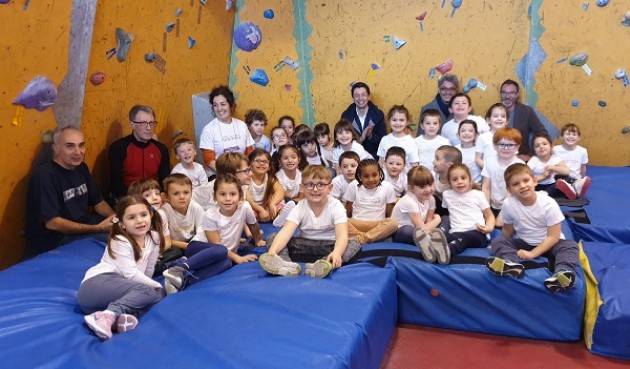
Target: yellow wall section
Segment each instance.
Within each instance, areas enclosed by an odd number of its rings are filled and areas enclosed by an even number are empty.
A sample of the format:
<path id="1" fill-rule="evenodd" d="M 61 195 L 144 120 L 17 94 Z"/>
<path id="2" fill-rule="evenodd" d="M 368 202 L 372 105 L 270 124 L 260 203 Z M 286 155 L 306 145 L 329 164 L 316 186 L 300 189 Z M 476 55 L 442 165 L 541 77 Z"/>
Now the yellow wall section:
<path id="1" fill-rule="evenodd" d="M 40 148 L 40 134 L 56 126 L 54 115 L 51 109 L 41 112 L 34 110 L 25 110 L 22 125 L 15 126 L 11 123 L 17 107 L 10 103 L 35 75 L 44 75 L 57 84 L 61 82 L 66 72 L 69 34 L 69 22 L 71 11 L 71 1 L 42 0 L 32 2 L 25 12 L 22 7 L 22 2 L 14 2 L 0 6 L 0 33 L 2 37 L 2 46 L 0 50 L 0 133 L 2 140 L 0 148 L 1 163 L 0 168 L 0 269 L 12 264 L 19 260 L 22 254 L 26 191 L 28 178 L 32 162 Z"/>

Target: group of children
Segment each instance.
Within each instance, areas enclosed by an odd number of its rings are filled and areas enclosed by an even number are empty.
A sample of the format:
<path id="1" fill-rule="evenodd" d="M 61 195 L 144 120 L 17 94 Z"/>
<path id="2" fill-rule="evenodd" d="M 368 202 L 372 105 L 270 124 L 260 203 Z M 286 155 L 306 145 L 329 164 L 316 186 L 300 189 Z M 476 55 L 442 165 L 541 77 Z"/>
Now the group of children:
<path id="1" fill-rule="evenodd" d="M 565 291 L 574 284 L 578 246 L 562 237 L 559 226 L 564 218 L 556 202 L 549 195 L 574 199 L 585 194 L 591 180 L 585 176 L 586 150 L 579 146 L 580 128 L 571 124 L 562 127 L 562 144 L 553 148 L 550 137 L 542 135 L 532 138 L 536 155 L 526 164 L 516 155 L 523 140 L 518 130 L 507 127 L 508 111 L 500 104 L 491 105 L 484 120 L 471 114 L 470 97 L 460 93 L 451 100 L 454 119 L 443 125 L 438 111 L 426 110 L 421 117 L 423 134 L 413 139 L 409 133 L 410 112 L 402 105 L 394 105 L 386 116 L 392 131 L 382 139 L 375 158 L 363 148 L 350 122 L 341 119 L 331 131 L 327 123 L 317 124 L 313 130 L 285 115 L 271 131 L 271 140 L 263 134 L 268 120 L 261 110 L 250 110 L 244 118 L 255 142 L 255 149 L 246 155 L 228 151 L 216 159 L 216 178 L 208 180 L 204 168 L 196 162 L 194 141 L 179 138 L 173 145 L 179 162 L 161 185 L 153 179 L 134 184 L 117 204 L 115 221 L 106 250 L 99 264 L 88 270 L 79 290 L 79 303 L 87 314 L 85 322 L 101 339 L 111 338 L 112 331 L 125 332 L 137 326 L 137 317 L 167 293 L 175 293 L 196 282 L 228 269 L 232 265 L 258 260 L 262 268 L 272 275 L 295 276 L 303 272 L 308 276 L 323 278 L 354 256 L 364 244 L 392 237 L 393 241 L 417 245 L 425 261 L 448 264 L 453 256 L 470 247 L 487 247 L 496 224 L 502 226 L 501 236 L 490 242 L 493 253 L 486 265 L 496 275 L 520 276 L 524 268 L 520 261 L 550 254 L 555 256 L 555 273 L 544 282 L 551 291 Z M 258 222 L 271 222 L 281 230 L 264 241 Z M 253 254 L 238 254 L 242 246 L 268 246 L 268 251 L 258 258 Z M 164 288 L 151 277 L 163 274 Z"/>

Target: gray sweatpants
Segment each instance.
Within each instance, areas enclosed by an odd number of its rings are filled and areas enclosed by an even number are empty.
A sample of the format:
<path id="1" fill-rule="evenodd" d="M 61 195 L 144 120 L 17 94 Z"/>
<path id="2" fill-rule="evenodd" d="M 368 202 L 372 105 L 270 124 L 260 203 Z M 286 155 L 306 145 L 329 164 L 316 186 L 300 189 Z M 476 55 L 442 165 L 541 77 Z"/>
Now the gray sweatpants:
<path id="1" fill-rule="evenodd" d="M 278 253 L 279 256 L 286 261 L 305 262 L 313 262 L 319 259 L 324 258 L 333 251 L 335 244 L 335 240 L 316 240 L 299 237 L 292 237 L 285 248 Z M 342 260 L 345 262 L 349 261 L 361 248 L 361 245 L 354 238 L 348 239 L 348 244 L 342 256 Z"/>
<path id="2" fill-rule="evenodd" d="M 571 240 L 561 240 L 555 245 L 543 256 L 555 258 L 554 271 L 564 270 L 574 272 L 578 263 L 578 248 L 576 242 Z M 493 254 L 498 257 L 511 262 L 519 262 L 519 258 L 516 251 L 522 249 L 531 250 L 537 246 L 530 245 L 521 239 L 515 238 L 508 239 L 501 234 L 501 235 L 492 241 L 491 246 Z"/>
<path id="3" fill-rule="evenodd" d="M 106 309 L 112 311 L 118 315 L 125 313 L 138 316 L 145 312 L 153 305 L 161 300 L 164 296 L 164 291 L 162 288 L 158 289 L 144 284 L 129 280 L 118 274 L 114 273 L 106 273 L 96 275 L 82 283 L 78 292 L 78 302 L 82 310 L 87 314 Z"/>

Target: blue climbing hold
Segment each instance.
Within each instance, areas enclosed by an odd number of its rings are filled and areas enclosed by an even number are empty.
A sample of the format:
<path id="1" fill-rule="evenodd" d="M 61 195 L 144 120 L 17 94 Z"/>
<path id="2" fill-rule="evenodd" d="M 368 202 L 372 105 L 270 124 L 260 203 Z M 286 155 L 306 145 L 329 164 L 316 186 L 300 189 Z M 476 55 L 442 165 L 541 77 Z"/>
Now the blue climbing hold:
<path id="1" fill-rule="evenodd" d="M 572 101 L 571 99 L 571 106 L 576 107 L 580 106 L 579 105 L 579 101 L 577 99 L 573 99 Z"/>
<path id="2" fill-rule="evenodd" d="M 463 93 L 467 93 L 478 86 L 478 82 L 475 78 L 471 78 L 466 84 L 463 89 Z"/>
<path id="3" fill-rule="evenodd" d="M 254 70 L 254 71 L 250 76 L 250 80 L 255 83 L 262 86 L 266 86 L 269 82 L 269 78 L 264 69 L 258 69 Z"/>
<path id="4" fill-rule="evenodd" d="M 596 3 L 597 6 L 600 7 L 604 7 L 608 5 L 609 1 L 610 0 L 597 0 Z"/>
<path id="5" fill-rule="evenodd" d="M 274 18 L 275 14 L 273 10 L 271 9 L 266 9 L 263 13 L 264 18 L 268 19 L 270 20 Z"/>
<path id="6" fill-rule="evenodd" d="M 246 52 L 250 52 L 257 48 L 260 44 L 262 40 L 262 34 L 259 27 L 253 23 L 247 22 L 238 25 L 235 30 L 233 38 L 235 43 L 237 47 Z"/>
<path id="7" fill-rule="evenodd" d="M 43 111 L 54 104 L 57 96 L 57 88 L 51 80 L 43 76 L 37 76 L 32 79 L 20 94 L 16 98 L 12 103 L 16 105 L 21 105 L 28 109 L 35 109 L 39 111 Z"/>

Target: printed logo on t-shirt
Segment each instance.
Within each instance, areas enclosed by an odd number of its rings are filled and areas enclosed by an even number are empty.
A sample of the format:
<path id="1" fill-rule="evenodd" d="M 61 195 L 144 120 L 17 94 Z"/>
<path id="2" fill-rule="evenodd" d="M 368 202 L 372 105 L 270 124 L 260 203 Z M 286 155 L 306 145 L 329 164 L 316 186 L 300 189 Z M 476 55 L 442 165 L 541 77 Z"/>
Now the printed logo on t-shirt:
<path id="1" fill-rule="evenodd" d="M 77 187 L 66 190 L 63 192 L 64 202 L 68 201 L 72 199 L 77 196 L 81 196 L 87 193 L 88 192 L 87 187 L 86 183 L 82 184 Z"/>

